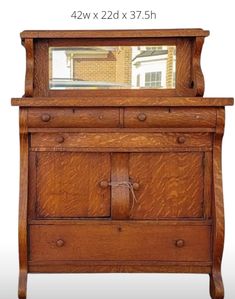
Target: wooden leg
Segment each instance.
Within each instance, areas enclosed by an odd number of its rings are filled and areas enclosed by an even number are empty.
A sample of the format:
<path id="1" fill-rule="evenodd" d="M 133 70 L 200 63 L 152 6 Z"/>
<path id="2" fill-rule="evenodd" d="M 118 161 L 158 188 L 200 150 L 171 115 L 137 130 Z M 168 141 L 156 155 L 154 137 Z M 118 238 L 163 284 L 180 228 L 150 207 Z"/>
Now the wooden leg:
<path id="1" fill-rule="evenodd" d="M 224 243 L 224 209 L 223 194 L 222 177 L 221 152 L 222 140 L 224 128 L 224 108 L 217 108 L 217 115 L 216 134 L 214 135 L 213 148 L 213 193 L 212 208 L 213 224 L 212 228 L 213 238 L 213 261 L 212 270 L 210 274 L 210 294 L 212 299 L 224 299 L 224 289 L 222 277 L 221 272 L 221 265 L 223 253 Z"/>
<path id="2" fill-rule="evenodd" d="M 20 271 L 19 276 L 18 294 L 18 298 L 21 299 L 26 299 L 27 287 L 27 272 L 25 271 Z"/>
<path id="3" fill-rule="evenodd" d="M 25 299 L 26 295 L 27 287 L 28 261 L 27 250 L 28 252 L 27 221 L 28 197 L 28 159 L 29 161 L 28 152 L 28 140 L 27 117 L 27 109 L 20 108 L 20 186 L 19 209 L 19 228 L 18 226 L 19 234 L 19 267 L 20 271 L 19 274 L 18 295 L 19 299 Z"/>
<path id="4" fill-rule="evenodd" d="M 210 276 L 210 294 L 212 299 L 223 299 L 224 297 L 224 289 L 222 277 L 220 272 L 216 272 L 218 273 L 211 273 Z"/>

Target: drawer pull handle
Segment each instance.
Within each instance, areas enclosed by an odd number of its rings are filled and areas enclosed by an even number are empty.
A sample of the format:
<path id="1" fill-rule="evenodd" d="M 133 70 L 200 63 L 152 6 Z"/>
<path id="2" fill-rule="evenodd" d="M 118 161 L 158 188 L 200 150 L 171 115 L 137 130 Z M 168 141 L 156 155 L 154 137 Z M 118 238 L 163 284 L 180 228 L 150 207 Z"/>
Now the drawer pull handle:
<path id="1" fill-rule="evenodd" d="M 59 136 L 57 137 L 56 138 L 56 142 L 61 143 L 63 143 L 65 139 L 63 136 Z"/>
<path id="2" fill-rule="evenodd" d="M 56 241 L 56 246 L 59 247 L 63 247 L 65 244 L 65 242 L 61 239 L 60 239 Z"/>
<path id="3" fill-rule="evenodd" d="M 140 113 L 140 115 L 139 113 L 137 117 L 139 121 L 145 121 L 147 119 L 147 115 L 144 113 Z"/>
<path id="4" fill-rule="evenodd" d="M 41 120 L 44 122 L 46 122 L 50 121 L 51 117 L 50 115 L 45 113 L 46 114 L 42 114 L 41 116 Z"/>
<path id="5" fill-rule="evenodd" d="M 140 185 L 138 185 L 140 184 L 136 182 L 132 184 L 133 189 L 135 190 L 139 190 Z"/>
<path id="6" fill-rule="evenodd" d="M 184 247 L 185 243 L 186 242 L 182 239 L 178 239 L 180 240 L 176 240 L 175 245 L 176 247 L 180 248 Z"/>
<path id="7" fill-rule="evenodd" d="M 102 181 L 99 183 L 100 187 L 104 189 L 108 187 L 110 184 L 108 181 L 102 180 L 104 181 Z"/>
<path id="8" fill-rule="evenodd" d="M 179 136 L 177 139 L 177 142 L 180 144 L 184 144 L 186 140 L 187 139 L 183 136 Z"/>

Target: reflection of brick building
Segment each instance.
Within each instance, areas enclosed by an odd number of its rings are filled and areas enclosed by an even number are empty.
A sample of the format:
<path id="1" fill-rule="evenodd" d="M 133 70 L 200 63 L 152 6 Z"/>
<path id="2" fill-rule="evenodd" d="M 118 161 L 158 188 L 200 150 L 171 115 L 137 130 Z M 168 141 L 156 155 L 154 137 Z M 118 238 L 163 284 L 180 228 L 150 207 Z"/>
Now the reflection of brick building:
<path id="1" fill-rule="evenodd" d="M 67 52 L 67 59 L 70 60 L 71 72 L 71 76 L 74 80 L 93 81 L 97 81 L 119 83 L 123 83 L 131 86 L 131 47 L 106 47 L 98 48 L 94 47 L 92 48 L 81 48 L 78 50 L 71 51 L 71 50 Z"/>

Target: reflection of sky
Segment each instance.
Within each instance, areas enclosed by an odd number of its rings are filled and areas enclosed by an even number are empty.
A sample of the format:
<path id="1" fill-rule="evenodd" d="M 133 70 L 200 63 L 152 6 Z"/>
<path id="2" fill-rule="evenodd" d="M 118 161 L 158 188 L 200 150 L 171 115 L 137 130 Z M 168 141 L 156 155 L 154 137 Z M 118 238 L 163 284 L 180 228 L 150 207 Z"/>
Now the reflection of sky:
<path id="1" fill-rule="evenodd" d="M 53 64 L 52 77 L 55 78 L 70 78 L 70 69 L 66 64 L 66 56 L 65 51 L 52 51 L 52 58 Z"/>

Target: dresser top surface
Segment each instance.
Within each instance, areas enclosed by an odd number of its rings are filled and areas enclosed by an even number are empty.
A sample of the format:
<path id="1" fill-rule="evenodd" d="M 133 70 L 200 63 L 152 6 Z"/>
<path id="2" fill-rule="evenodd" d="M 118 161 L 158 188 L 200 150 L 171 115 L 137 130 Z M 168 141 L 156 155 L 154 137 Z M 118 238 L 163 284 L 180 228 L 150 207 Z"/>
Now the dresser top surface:
<path id="1" fill-rule="evenodd" d="M 137 98 L 129 97 L 124 98 L 114 97 L 96 97 L 98 98 L 90 97 L 72 97 L 68 98 L 58 97 L 54 98 L 42 97 L 29 98 L 24 97 L 22 98 L 12 98 L 12 106 L 33 107 L 38 107 L 42 106 L 53 107 L 85 107 L 94 106 L 98 107 L 111 106 L 117 107 L 144 106 L 168 106 L 201 107 L 205 106 L 210 107 L 215 106 L 227 106 L 233 105 L 233 98 L 214 98 L 192 97 L 160 97 L 156 98 L 146 97 Z"/>
<path id="2" fill-rule="evenodd" d="M 149 29 L 127 30 L 31 30 L 22 31 L 20 35 L 22 39 L 33 38 L 126 38 L 133 37 L 131 38 L 152 37 L 194 37 L 198 36 L 205 37 L 209 35 L 209 31 L 198 28 L 187 28 L 183 29 Z"/>

